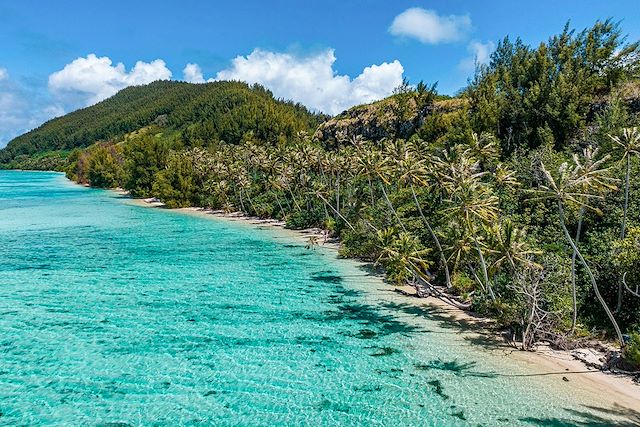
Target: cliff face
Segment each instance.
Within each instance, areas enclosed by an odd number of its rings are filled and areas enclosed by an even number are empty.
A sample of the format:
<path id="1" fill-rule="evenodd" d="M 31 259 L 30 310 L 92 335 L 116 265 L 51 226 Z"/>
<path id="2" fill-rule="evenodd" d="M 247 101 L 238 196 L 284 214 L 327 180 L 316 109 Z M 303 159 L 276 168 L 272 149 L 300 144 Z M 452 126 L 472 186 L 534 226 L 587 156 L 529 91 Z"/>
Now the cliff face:
<path id="1" fill-rule="evenodd" d="M 399 103 L 397 97 L 391 97 L 373 103 L 354 107 L 321 124 L 315 132 L 314 137 L 329 147 L 333 147 L 357 137 L 373 141 L 379 141 L 388 137 L 408 138 L 420 128 L 428 115 L 451 112 L 465 107 L 468 103 L 466 99 L 458 98 L 439 100 L 420 108 L 414 98 Z"/>

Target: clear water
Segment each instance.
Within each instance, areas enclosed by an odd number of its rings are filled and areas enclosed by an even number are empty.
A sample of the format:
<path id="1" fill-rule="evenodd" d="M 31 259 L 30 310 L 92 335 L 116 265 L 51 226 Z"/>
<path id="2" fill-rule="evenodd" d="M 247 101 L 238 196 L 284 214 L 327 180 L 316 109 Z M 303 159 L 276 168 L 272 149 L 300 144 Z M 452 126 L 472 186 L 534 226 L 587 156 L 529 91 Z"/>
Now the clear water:
<path id="1" fill-rule="evenodd" d="M 576 390 L 556 376 L 529 376 L 534 370 L 514 363 L 500 352 L 488 350 L 446 320 L 442 313 L 413 308 L 352 261 L 338 260 L 330 250 L 308 250 L 281 232 L 138 206 L 114 193 L 80 187 L 53 173 L 0 171 L 0 425 L 36 425 L 187 426 L 228 425 L 257 426 L 282 425 L 406 426 L 509 425 L 582 421 L 586 403 L 576 397 Z"/>

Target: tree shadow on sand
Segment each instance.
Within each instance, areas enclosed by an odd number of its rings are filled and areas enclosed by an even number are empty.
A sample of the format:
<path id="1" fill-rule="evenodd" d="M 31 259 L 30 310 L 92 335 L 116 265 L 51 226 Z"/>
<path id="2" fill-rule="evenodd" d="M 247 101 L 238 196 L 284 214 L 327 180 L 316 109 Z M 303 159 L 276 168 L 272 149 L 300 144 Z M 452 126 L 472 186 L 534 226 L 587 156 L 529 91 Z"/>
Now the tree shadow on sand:
<path id="1" fill-rule="evenodd" d="M 495 334 L 491 331 L 492 325 L 490 321 L 472 313 L 467 313 L 468 318 L 462 318 L 458 316 L 459 309 L 453 307 L 449 308 L 445 308 L 434 306 L 419 305 L 408 303 L 387 302 L 382 304 L 382 307 L 429 320 L 437 323 L 440 328 L 445 329 L 452 330 L 457 333 L 462 332 L 469 332 L 475 335 L 464 336 L 464 339 L 478 345 L 488 348 L 493 349 L 501 347 L 505 347 L 506 341 Z"/>
<path id="2" fill-rule="evenodd" d="M 590 406 L 585 406 L 585 410 L 577 410 L 569 409 L 565 410 L 571 415 L 571 419 L 567 419 L 558 417 L 554 418 L 542 418 L 530 417 L 522 418 L 521 421 L 534 425 L 558 427 L 579 426 L 590 427 L 601 426 L 624 427 L 635 427 L 640 426 L 640 412 L 632 409 L 617 405 L 613 408 L 605 408 Z"/>
<path id="3" fill-rule="evenodd" d="M 477 362 L 461 362 L 457 360 L 445 361 L 439 359 L 437 360 L 433 360 L 426 363 L 415 364 L 416 369 L 423 370 L 437 370 L 450 372 L 457 376 L 464 377 L 471 377 L 494 378 L 500 375 L 494 372 L 484 372 L 476 371 Z"/>

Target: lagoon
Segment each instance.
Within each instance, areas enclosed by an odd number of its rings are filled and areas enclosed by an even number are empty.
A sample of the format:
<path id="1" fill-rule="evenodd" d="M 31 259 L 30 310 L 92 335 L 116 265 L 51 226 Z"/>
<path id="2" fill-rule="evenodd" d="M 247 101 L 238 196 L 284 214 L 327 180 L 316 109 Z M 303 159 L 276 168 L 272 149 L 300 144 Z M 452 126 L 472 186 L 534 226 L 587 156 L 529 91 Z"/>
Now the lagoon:
<path id="1" fill-rule="evenodd" d="M 474 340 L 437 310 L 428 310 L 411 305 L 356 262 L 338 259 L 333 251 L 321 248 L 310 250 L 286 233 L 164 210 L 143 208 L 116 193 L 77 186 L 58 173 L 0 171 L 0 425 L 204 426 L 213 425 L 267 426 L 271 425 L 406 426 L 569 425 L 580 422 L 607 422 L 615 416 L 557 376 L 546 375 Z"/>

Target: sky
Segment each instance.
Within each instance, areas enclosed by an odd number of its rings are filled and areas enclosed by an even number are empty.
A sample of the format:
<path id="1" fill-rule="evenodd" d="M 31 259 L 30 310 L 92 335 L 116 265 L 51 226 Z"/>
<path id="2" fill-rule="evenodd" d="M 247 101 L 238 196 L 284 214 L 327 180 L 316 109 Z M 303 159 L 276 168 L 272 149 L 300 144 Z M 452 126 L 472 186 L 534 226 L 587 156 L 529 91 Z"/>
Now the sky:
<path id="1" fill-rule="evenodd" d="M 422 80 L 428 83 L 438 82 L 439 92 L 452 95 L 464 87 L 476 64 L 487 61 L 498 40 L 506 36 L 521 37 L 527 44 L 536 45 L 561 31 L 567 21 L 580 30 L 600 19 L 611 17 L 620 21 L 631 42 L 640 39 L 640 17 L 636 0 L 533 0 L 529 1 L 479 0 L 408 1 L 400 0 L 329 0 L 317 1 L 253 0 L 249 1 L 151 0 L 1 0 L 0 5 L 0 148 L 16 136 L 50 119 L 103 100 L 124 87 L 169 79 L 198 83 L 226 79 L 260 83 L 272 90 L 276 96 L 300 102 L 315 111 L 336 114 L 353 105 L 387 97 L 406 77 L 413 84 Z"/>

